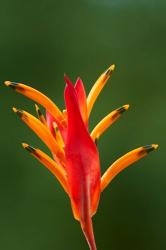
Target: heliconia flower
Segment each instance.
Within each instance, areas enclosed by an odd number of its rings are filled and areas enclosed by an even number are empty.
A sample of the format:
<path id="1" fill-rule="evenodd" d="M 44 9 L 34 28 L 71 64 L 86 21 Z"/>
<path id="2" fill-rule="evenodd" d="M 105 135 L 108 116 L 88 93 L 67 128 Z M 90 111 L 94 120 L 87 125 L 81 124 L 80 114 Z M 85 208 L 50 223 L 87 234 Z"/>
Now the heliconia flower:
<path id="1" fill-rule="evenodd" d="M 24 143 L 21 145 L 26 149 L 46 167 L 58 180 L 68 196 L 70 200 L 74 218 L 80 222 L 84 234 L 91 250 L 97 250 L 93 231 L 92 216 L 96 213 L 98 206 L 101 194 L 116 175 L 124 169 L 157 148 L 157 144 L 143 146 L 131 151 L 118 159 L 111 165 L 101 177 L 99 155 L 96 143 L 100 137 L 121 115 L 125 111 L 129 108 L 129 105 L 125 105 L 111 112 L 101 120 L 91 132 L 89 132 L 89 117 L 96 100 L 116 66 L 112 65 L 97 79 L 87 98 L 82 80 L 78 78 L 74 86 L 66 75 L 64 78 L 66 83 L 65 93 L 64 93 L 66 108 L 62 111 L 46 96 L 32 87 L 19 83 L 6 81 L 5 85 L 10 87 L 41 105 L 46 109 L 46 116 L 44 116 L 37 105 L 35 104 L 37 114 L 37 118 L 23 110 L 13 108 L 14 112 L 20 117 L 22 121 L 28 125 L 48 147 L 52 154 L 52 158 L 39 149 Z"/>

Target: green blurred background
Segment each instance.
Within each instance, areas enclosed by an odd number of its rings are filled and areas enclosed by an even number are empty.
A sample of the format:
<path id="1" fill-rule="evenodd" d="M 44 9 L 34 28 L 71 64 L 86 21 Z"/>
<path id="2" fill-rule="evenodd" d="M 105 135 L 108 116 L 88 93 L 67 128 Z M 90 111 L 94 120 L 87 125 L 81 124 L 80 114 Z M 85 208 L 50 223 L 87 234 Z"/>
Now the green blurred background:
<path id="1" fill-rule="evenodd" d="M 49 96 L 63 109 L 64 71 L 74 80 L 78 75 L 82 77 L 88 93 L 95 80 L 110 64 L 115 63 L 117 67 L 112 78 L 107 85 L 96 103 L 92 114 L 91 127 L 110 111 L 124 104 L 128 103 L 132 106 L 117 123 L 113 125 L 101 139 L 99 145 L 102 172 L 117 158 L 128 151 L 139 146 L 158 142 L 160 149 L 141 160 L 132 167 L 127 169 L 116 178 L 102 195 L 98 212 L 94 218 L 94 226 L 98 250 L 161 250 L 166 249 L 166 199 L 165 138 L 166 120 L 165 116 L 166 94 L 165 74 L 166 42 L 166 2 L 162 0 L 63 0 L 59 1 L 51 0 L 22 1 L 18 0 L 0 0 L 0 81 L 8 80 L 29 83 Z M 13 114 L 11 107 L 14 105 L 34 113 L 34 103 L 9 89 L 5 88 L 2 83 L 0 91 L 1 134 L 0 193 L 0 249 L 7 250 L 45 250 L 88 249 L 79 226 L 72 217 L 69 201 L 55 179 L 45 168 L 22 149 L 20 142 L 26 142 L 46 150 L 42 142 Z"/>

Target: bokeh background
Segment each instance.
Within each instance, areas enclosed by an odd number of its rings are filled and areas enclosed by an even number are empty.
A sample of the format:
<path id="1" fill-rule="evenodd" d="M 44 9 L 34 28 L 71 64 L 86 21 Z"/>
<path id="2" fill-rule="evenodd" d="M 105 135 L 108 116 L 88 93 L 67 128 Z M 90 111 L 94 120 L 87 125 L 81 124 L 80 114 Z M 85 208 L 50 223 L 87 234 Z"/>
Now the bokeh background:
<path id="1" fill-rule="evenodd" d="M 94 226 L 98 250 L 161 250 L 166 249 L 165 237 L 166 233 L 166 189 L 165 142 L 166 120 L 165 116 L 166 100 L 165 68 L 166 48 L 166 2 L 162 0 L 60 0 L 37 0 L 33 1 L 9 0 L 0 0 L 0 79 L 2 83 L 0 89 L 0 111 L 1 117 L 0 128 L 0 158 L 0 249 L 7 250 L 45 250 L 88 249 L 78 223 L 72 217 L 69 201 L 53 176 L 38 162 L 22 149 L 21 142 L 26 142 L 42 149 L 47 150 L 40 140 L 14 115 L 11 109 L 13 105 L 34 113 L 34 103 L 3 85 L 3 80 L 9 80 L 27 83 L 42 91 L 50 97 L 62 108 L 64 104 L 63 97 L 64 84 L 63 75 L 65 71 L 74 82 L 78 75 L 83 79 L 88 93 L 95 80 L 110 64 L 115 63 L 117 67 L 111 79 L 98 99 L 91 117 L 91 128 L 105 115 L 110 111 L 124 104 L 129 103 L 131 107 L 102 137 L 99 143 L 102 173 L 116 158 L 136 147 L 157 142 L 160 146 L 159 150 L 151 154 L 123 172 L 116 178 L 102 195 L 98 212 L 94 218 Z"/>

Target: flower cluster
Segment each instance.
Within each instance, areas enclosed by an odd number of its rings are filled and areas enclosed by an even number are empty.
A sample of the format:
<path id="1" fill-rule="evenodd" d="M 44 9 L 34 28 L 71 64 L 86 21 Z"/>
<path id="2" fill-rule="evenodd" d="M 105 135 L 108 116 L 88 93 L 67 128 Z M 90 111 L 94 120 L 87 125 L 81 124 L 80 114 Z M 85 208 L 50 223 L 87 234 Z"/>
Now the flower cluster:
<path id="1" fill-rule="evenodd" d="M 89 130 L 89 119 L 91 111 L 96 100 L 114 70 L 115 66 L 111 65 L 97 80 L 91 90 L 87 97 L 82 80 L 78 78 L 74 86 L 66 75 L 64 78 L 66 83 L 65 92 L 64 92 L 66 108 L 62 111 L 45 95 L 32 87 L 19 83 L 6 81 L 5 85 L 10 87 L 16 91 L 31 99 L 45 108 L 47 114 L 44 116 L 38 106 L 35 105 L 38 118 L 23 110 L 13 108 L 13 110 L 20 118 L 23 122 L 27 124 L 48 147 L 52 154 L 52 158 L 39 149 L 23 143 L 23 147 L 32 154 L 36 158 L 57 178 L 70 200 L 74 218 L 79 221 L 84 234 L 91 250 L 97 250 L 93 231 L 92 216 L 96 213 L 99 203 L 100 195 L 116 175 L 124 169 L 149 153 L 159 146 L 155 144 L 140 147 L 131 151 L 118 159 L 112 164 L 108 168 L 105 173 L 101 176 L 100 169 L 100 161 L 97 146 L 97 141 L 100 137 L 129 107 L 129 105 L 125 105 L 111 112 L 101 120 L 91 132 Z"/>

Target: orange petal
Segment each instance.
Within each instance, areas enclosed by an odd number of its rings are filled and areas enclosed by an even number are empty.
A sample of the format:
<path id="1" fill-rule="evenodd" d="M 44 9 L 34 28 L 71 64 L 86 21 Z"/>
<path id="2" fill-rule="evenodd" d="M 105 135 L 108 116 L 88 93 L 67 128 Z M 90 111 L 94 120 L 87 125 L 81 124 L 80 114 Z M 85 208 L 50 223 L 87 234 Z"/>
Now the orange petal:
<path id="1" fill-rule="evenodd" d="M 97 80 L 93 86 L 88 96 L 87 100 L 88 116 L 90 115 L 91 111 L 96 100 L 98 96 L 102 90 L 106 83 L 110 77 L 115 68 L 115 65 L 114 64 L 110 66 Z"/>
<path id="2" fill-rule="evenodd" d="M 46 96 L 42 93 L 35 89 L 29 86 L 25 85 L 21 83 L 17 83 L 9 81 L 7 81 L 6 80 L 5 85 L 10 87 L 17 91 L 18 92 L 31 99 L 43 106 L 47 110 L 53 115 L 56 120 L 56 122 L 60 124 L 63 128 L 65 126 L 64 122 L 61 122 L 65 119 L 64 118 L 63 114 L 55 104 L 53 101 L 52 101 Z"/>
<path id="3" fill-rule="evenodd" d="M 64 152 L 59 147 L 51 133 L 47 127 L 41 123 L 41 121 L 37 119 L 37 118 L 25 111 L 16 109 L 17 108 L 13 108 L 13 111 L 17 113 L 20 118 L 34 131 L 39 137 L 48 147 L 53 153 L 54 154 L 56 155 L 57 159 L 56 159 L 60 164 L 64 166 L 65 165 Z"/>
<path id="4" fill-rule="evenodd" d="M 65 108 L 63 111 L 64 119 L 68 120 L 67 119 L 67 112 Z"/>
<path id="5" fill-rule="evenodd" d="M 64 142 L 59 130 L 56 124 L 56 123 L 53 122 L 53 126 L 55 131 L 55 137 L 56 141 L 61 148 L 64 148 Z"/>
<path id="6" fill-rule="evenodd" d="M 22 146 L 28 151 L 44 165 L 58 180 L 66 192 L 67 193 L 68 193 L 67 182 L 67 178 L 65 170 L 60 166 L 56 164 L 57 163 L 46 154 L 40 150 L 32 147 L 25 143 L 23 143 Z"/>
<path id="7" fill-rule="evenodd" d="M 114 123 L 121 115 L 121 114 L 129 108 L 129 105 L 125 105 L 113 111 L 101 120 L 93 130 L 91 133 L 91 136 L 94 141 L 98 139 L 106 130 L 106 129 Z"/>
<path id="8" fill-rule="evenodd" d="M 156 144 L 150 144 L 152 145 L 147 145 L 136 149 L 131 151 L 123 156 L 117 160 L 108 168 L 104 174 L 101 179 L 101 191 L 103 191 L 117 174 L 127 167 L 145 156 L 150 152 L 158 148 L 158 145 Z"/>
<path id="9" fill-rule="evenodd" d="M 36 103 L 35 106 L 36 112 L 40 121 L 45 125 L 47 125 L 46 120 L 40 109 Z"/>

